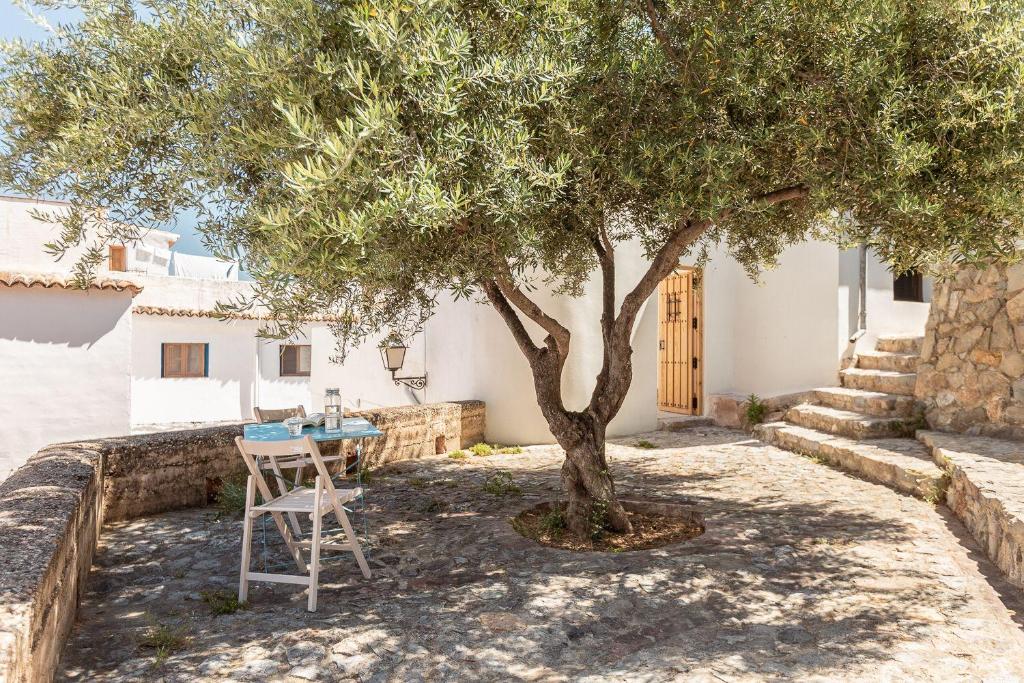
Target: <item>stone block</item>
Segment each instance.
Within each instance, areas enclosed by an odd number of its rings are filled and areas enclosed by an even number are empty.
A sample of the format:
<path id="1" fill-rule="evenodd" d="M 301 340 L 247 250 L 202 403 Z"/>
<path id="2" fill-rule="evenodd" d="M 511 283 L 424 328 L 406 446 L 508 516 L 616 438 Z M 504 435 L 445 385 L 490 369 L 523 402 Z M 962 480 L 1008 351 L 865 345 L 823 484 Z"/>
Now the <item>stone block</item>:
<path id="1" fill-rule="evenodd" d="M 1009 295 L 1024 289 L 1024 262 L 1019 262 L 1007 267 L 1005 272 L 1006 276 L 1006 290 Z"/>

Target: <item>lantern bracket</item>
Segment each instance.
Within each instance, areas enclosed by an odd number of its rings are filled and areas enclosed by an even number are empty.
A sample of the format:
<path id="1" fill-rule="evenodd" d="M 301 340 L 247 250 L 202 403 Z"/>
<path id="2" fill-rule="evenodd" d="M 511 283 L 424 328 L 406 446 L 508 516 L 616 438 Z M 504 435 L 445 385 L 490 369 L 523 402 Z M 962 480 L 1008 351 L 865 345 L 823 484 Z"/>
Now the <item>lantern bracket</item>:
<path id="1" fill-rule="evenodd" d="M 396 371 L 392 371 L 392 377 L 396 386 L 399 385 L 405 385 L 415 390 L 420 390 L 424 389 L 427 383 L 427 375 L 412 377 L 396 377 Z"/>

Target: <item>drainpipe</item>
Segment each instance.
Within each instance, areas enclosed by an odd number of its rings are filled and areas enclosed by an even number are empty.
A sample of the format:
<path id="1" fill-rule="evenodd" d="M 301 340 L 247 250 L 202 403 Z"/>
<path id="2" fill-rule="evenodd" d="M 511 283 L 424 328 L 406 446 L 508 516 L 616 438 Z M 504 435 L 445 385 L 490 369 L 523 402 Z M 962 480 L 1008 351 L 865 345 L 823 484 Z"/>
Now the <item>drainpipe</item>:
<path id="1" fill-rule="evenodd" d="M 867 313 L 866 304 L 867 278 L 867 245 L 862 243 L 858 248 L 859 256 L 859 289 L 858 312 L 858 329 L 849 339 L 850 343 L 854 343 L 862 337 L 866 332 Z"/>

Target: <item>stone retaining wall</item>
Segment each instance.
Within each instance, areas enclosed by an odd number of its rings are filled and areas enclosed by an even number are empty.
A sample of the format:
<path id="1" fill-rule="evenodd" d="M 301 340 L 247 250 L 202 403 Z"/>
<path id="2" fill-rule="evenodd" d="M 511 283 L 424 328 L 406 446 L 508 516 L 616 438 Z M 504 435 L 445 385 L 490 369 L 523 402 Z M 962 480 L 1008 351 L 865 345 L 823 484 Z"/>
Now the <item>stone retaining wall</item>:
<path id="1" fill-rule="evenodd" d="M 996 265 L 983 269 L 963 266 L 953 278 L 937 283 L 924 339 L 915 391 L 916 398 L 924 405 L 927 421 L 934 429 L 1009 438 L 1024 438 L 1024 290 L 1024 262 L 1010 266 Z"/>
<path id="2" fill-rule="evenodd" d="M 130 436 L 50 446 L 35 455 L 0 485 L 0 670 L 0 681 L 50 681 L 58 661 L 61 647 L 74 622 L 81 587 L 87 577 L 103 521 L 127 519 L 172 509 L 205 504 L 218 480 L 244 470 L 232 440 L 243 432 L 240 424 L 203 429 Z M 367 440 L 366 458 L 369 465 L 417 458 L 477 443 L 484 439 L 484 404 L 476 400 L 364 411 L 360 413 L 386 433 L 384 438 Z"/>

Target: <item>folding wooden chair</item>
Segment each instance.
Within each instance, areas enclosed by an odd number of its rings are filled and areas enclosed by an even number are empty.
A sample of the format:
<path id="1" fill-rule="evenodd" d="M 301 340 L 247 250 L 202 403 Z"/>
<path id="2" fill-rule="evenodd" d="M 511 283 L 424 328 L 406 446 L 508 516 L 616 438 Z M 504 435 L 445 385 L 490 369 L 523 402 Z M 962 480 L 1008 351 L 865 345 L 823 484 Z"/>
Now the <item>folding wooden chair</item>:
<path id="1" fill-rule="evenodd" d="M 254 415 L 257 422 L 261 424 L 273 422 L 281 422 L 290 417 L 306 417 L 304 406 L 300 404 L 295 408 L 273 409 L 263 409 L 259 407 L 254 407 Z"/>
<path id="2" fill-rule="evenodd" d="M 338 489 L 334 486 L 315 441 L 309 435 L 301 439 L 268 442 L 248 441 L 238 436 L 235 441 L 250 473 L 247 481 L 239 598 L 240 602 L 246 602 L 249 581 L 264 581 L 306 585 L 308 589 L 308 611 L 316 611 L 321 549 L 352 551 L 365 579 L 370 578 L 371 573 L 343 505 L 358 498 L 362 491 L 358 488 Z M 253 524 L 263 514 L 270 514 L 302 575 L 293 575 L 253 572 L 249 570 Z M 314 488 L 299 487 L 289 491 L 285 485 L 277 498 L 272 494 L 264 478 L 260 458 L 266 458 L 271 472 L 282 481 L 282 470 L 313 465 L 317 473 Z M 322 517 L 332 512 L 337 519 L 345 535 L 345 543 L 322 542 Z M 301 534 L 297 514 L 309 514 L 313 525 L 311 541 L 302 541 L 295 537 Z M 284 520 L 282 512 L 292 517 L 295 535 Z M 302 548 L 309 548 L 310 558 L 308 568 L 302 554 Z M 261 505 L 254 504 L 257 490 L 263 501 Z"/>

